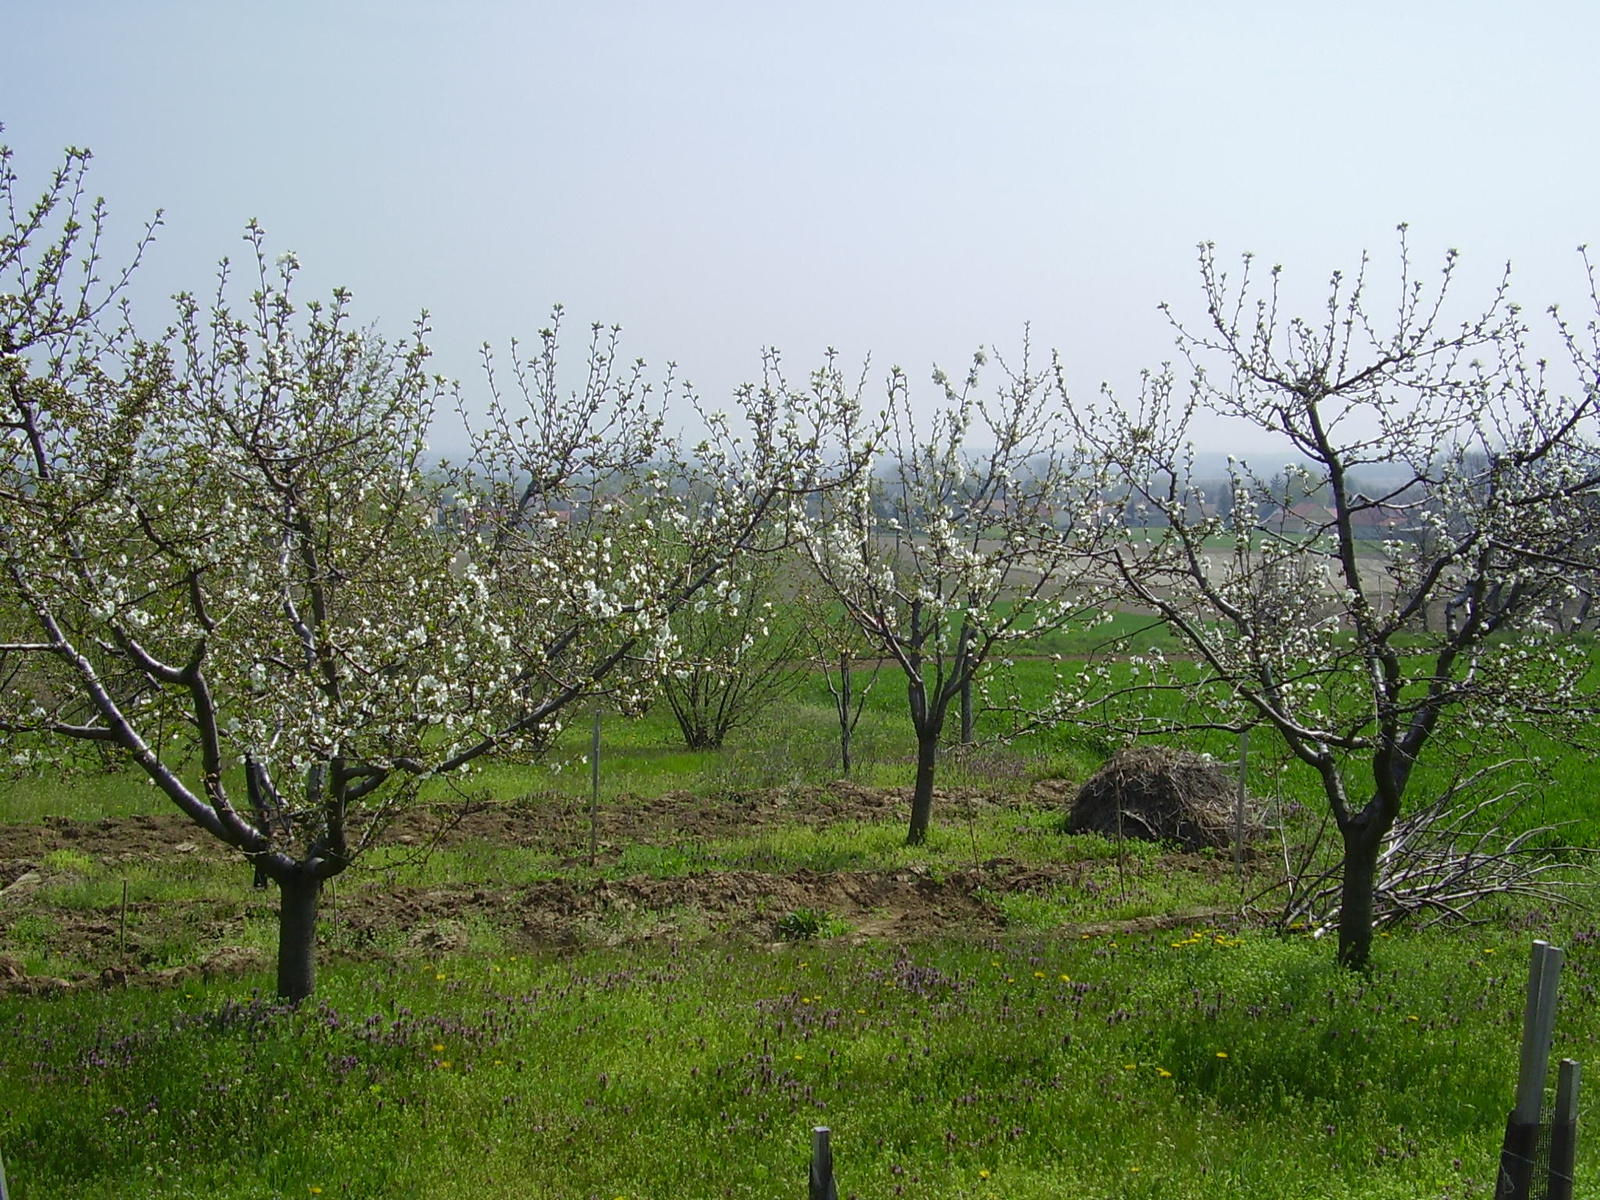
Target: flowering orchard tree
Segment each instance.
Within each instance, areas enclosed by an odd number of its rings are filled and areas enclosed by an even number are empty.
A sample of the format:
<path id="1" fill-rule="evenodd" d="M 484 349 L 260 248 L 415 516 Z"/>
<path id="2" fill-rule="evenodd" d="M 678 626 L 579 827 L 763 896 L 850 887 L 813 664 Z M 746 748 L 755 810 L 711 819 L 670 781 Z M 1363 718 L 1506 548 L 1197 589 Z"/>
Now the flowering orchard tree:
<path id="1" fill-rule="evenodd" d="M 427 464 L 424 437 L 446 388 L 426 372 L 425 326 L 395 345 L 351 326 L 346 295 L 300 308 L 292 298 L 293 257 L 271 263 L 253 226 L 254 276 L 248 302 L 235 310 L 227 268 L 209 305 L 180 296 L 177 323 L 160 343 L 138 342 L 97 280 L 100 215 L 79 223 L 82 158 L 69 158 L 68 169 L 0 242 L 0 369 L 7 435 L 0 464 L 0 603 L 6 615 L 0 724 L 16 757 L 46 757 L 71 743 L 101 743 L 123 753 L 193 821 L 242 854 L 281 888 L 278 994 L 295 1001 L 314 991 L 316 915 L 323 882 L 347 869 L 426 780 L 458 772 L 488 754 L 543 746 L 566 705 L 615 685 L 635 704 L 672 649 L 670 613 L 704 593 L 736 604 L 725 579 L 779 517 L 832 479 L 823 447 L 835 411 L 796 411 L 751 392 L 754 445 L 712 438 L 687 466 L 696 489 L 672 491 L 641 466 L 659 432 L 639 392 L 600 382 L 529 415 L 493 426 L 478 464 L 519 473 L 449 476 Z M 36 244 L 53 217 L 62 219 L 53 242 Z"/>
<path id="2" fill-rule="evenodd" d="M 423 372 L 422 332 L 396 346 L 350 328 L 344 296 L 298 313 L 290 297 L 292 259 L 272 270 L 252 229 L 258 274 L 246 317 L 235 315 L 223 289 L 207 308 L 184 296 L 171 340 L 135 348 L 121 363 L 84 328 L 71 343 L 11 360 L 0 526 L 8 606 L 20 614 L 29 636 L 5 644 L 4 725 L 24 755 L 78 739 L 119 747 L 194 822 L 241 852 L 281 889 L 278 991 L 295 1000 L 313 991 L 316 908 L 323 883 L 350 865 L 427 772 L 441 737 L 478 722 L 481 697 L 503 689 L 510 664 L 481 602 L 484 584 L 439 531 L 439 486 L 424 471 L 425 434 L 440 387 Z"/>
<path id="3" fill-rule="evenodd" d="M 660 681 L 660 692 L 671 709 L 686 748 L 701 751 L 721 747 L 729 733 L 747 726 L 771 705 L 795 691 L 805 675 L 806 626 L 794 598 L 793 564 L 772 553 L 755 559 L 738 576 L 738 604 L 716 604 L 705 598 L 679 609 L 672 622 L 677 651 Z"/>
<path id="4" fill-rule="evenodd" d="M 1457 262 L 1452 251 L 1435 289 L 1412 277 L 1402 228 L 1399 303 L 1382 322 L 1373 316 L 1364 260 L 1354 280 L 1334 274 L 1325 308 L 1314 318 L 1285 317 L 1279 306 L 1277 268 L 1260 284 L 1247 257 L 1237 283 L 1219 269 L 1209 244 L 1199 254 L 1208 325 L 1198 333 L 1174 322 L 1193 375 L 1181 394 L 1171 370 L 1150 377 L 1133 412 L 1111 408 L 1083 425 L 1126 489 L 1135 522 L 1100 557 L 1129 598 L 1159 614 L 1197 657 L 1225 728 L 1269 724 L 1318 780 L 1343 841 L 1338 959 L 1359 968 L 1369 957 L 1384 848 L 1421 764 L 1460 751 L 1459 772 L 1477 730 L 1539 726 L 1560 736 L 1590 717 L 1586 656 L 1542 619 L 1568 592 L 1572 571 L 1593 566 L 1589 514 L 1600 476 L 1592 435 L 1600 396 L 1592 321 L 1585 332 L 1556 324 L 1581 380 L 1571 396 L 1554 390 L 1526 350 L 1527 329 L 1503 282 L 1485 309 L 1449 325 L 1443 311 Z M 1194 482 L 1189 435 L 1200 412 L 1236 417 L 1283 439 L 1291 459 L 1266 473 L 1230 459 L 1227 497 L 1208 495 Z"/>
<path id="5" fill-rule="evenodd" d="M 883 465 L 832 495 L 807 525 L 804 546 L 818 579 L 871 643 L 903 672 L 918 752 L 908 843 L 922 844 L 930 827 L 937 756 L 951 706 L 961 700 L 984 667 L 1017 645 L 1061 627 L 1084 611 L 1076 588 L 1103 520 L 1099 482 L 1069 438 L 1068 402 L 1057 371 L 1034 372 L 1026 344 L 1016 371 L 1000 360 L 1005 379 L 992 399 L 979 395 L 982 352 L 959 387 L 935 371 L 945 402 L 927 421 L 915 412 L 904 375 L 897 368 L 889 378 Z"/>
<path id="6" fill-rule="evenodd" d="M 861 473 L 867 452 L 851 443 L 861 418 L 853 396 L 835 390 L 792 391 L 769 354 L 761 383 L 739 389 L 734 415 L 706 412 L 686 387 L 678 399 L 698 412 L 706 433 L 693 447 L 666 436 L 636 366 L 616 369 L 614 333 L 595 329 L 583 390 L 562 397 L 551 368 L 558 329 L 552 324 L 536 362 L 519 369 L 513 394 L 495 389 L 488 423 L 473 439 L 477 448 L 466 477 L 460 519 L 479 531 L 476 553 L 489 575 L 517 667 L 508 732 L 551 736 L 574 699 L 602 695 L 625 711 L 639 711 L 656 696 L 665 677 L 682 682 L 698 672 L 736 672 L 739 660 L 772 633 L 765 603 L 775 556 L 787 550 L 807 506 Z M 721 621 L 723 636 L 689 636 L 710 621 Z M 462 751 L 469 756 L 488 750 L 488 740 Z M 725 732 L 717 717 L 702 732 Z"/>

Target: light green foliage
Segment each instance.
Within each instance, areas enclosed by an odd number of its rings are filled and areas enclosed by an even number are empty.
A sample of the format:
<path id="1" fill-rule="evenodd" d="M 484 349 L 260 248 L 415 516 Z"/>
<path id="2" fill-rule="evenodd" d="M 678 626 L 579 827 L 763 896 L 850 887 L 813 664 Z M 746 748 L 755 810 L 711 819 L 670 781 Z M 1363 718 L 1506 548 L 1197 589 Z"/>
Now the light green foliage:
<path id="1" fill-rule="evenodd" d="M 780 938 L 788 942 L 820 940 L 840 936 L 849 931 L 849 925 L 825 909 L 803 906 L 787 913 L 777 921 L 777 930 Z"/>

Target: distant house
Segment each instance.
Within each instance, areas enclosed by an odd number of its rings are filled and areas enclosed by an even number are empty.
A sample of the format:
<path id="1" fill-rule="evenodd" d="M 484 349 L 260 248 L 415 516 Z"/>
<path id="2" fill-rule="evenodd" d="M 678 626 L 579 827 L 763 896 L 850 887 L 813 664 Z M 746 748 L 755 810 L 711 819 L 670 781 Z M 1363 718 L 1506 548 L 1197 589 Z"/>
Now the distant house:
<path id="1" fill-rule="evenodd" d="M 1410 507 L 1377 501 L 1357 493 L 1351 497 L 1349 521 L 1353 533 L 1359 538 L 1390 538 L 1405 535 L 1415 524 Z M 1264 515 L 1263 523 L 1288 531 L 1303 532 L 1330 529 L 1335 523 L 1335 514 L 1331 507 L 1317 500 L 1301 500 L 1287 507 L 1280 506 Z"/>
<path id="2" fill-rule="evenodd" d="M 1372 500 L 1359 493 L 1354 498 L 1349 521 L 1353 530 L 1360 536 L 1391 538 L 1404 534 L 1414 525 L 1413 515 L 1408 507 Z"/>

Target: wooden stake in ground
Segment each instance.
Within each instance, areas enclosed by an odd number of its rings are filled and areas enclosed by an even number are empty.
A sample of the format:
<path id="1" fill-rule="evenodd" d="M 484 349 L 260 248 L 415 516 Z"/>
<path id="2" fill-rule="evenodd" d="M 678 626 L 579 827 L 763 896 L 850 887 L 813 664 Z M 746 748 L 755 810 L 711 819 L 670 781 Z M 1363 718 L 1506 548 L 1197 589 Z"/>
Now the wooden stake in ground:
<path id="1" fill-rule="evenodd" d="M 0 1200 L 8 1200 L 8 1193 L 3 1160 L 3 1156 L 0 1156 Z"/>
<path id="2" fill-rule="evenodd" d="M 1238 789 L 1234 815 L 1233 838 L 1233 856 L 1236 873 L 1242 893 L 1244 888 L 1243 850 L 1247 788 L 1249 731 L 1247 727 L 1240 732 L 1240 759 Z"/>
<path id="3" fill-rule="evenodd" d="M 126 958 L 126 933 L 128 898 L 129 887 L 126 878 L 122 883 L 122 895 L 119 931 L 119 958 Z M 5 1200 L 2 1187 L 0 1187 L 0 1200 Z"/>
<path id="4" fill-rule="evenodd" d="M 597 710 L 594 715 L 591 748 L 591 787 L 589 864 L 591 869 L 595 867 L 597 858 L 598 795 L 599 791 L 601 732 L 601 713 Z"/>

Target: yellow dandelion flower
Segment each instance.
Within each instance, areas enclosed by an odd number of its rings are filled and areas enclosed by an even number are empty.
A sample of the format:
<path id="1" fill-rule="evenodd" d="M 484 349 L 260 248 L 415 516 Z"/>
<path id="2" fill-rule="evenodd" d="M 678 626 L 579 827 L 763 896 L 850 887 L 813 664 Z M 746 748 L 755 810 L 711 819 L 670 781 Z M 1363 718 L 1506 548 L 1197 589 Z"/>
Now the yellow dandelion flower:
<path id="1" fill-rule="evenodd" d="M 988 1169 L 980 1169 L 978 1173 L 979 1178 L 986 1180 L 991 1177 Z"/>
<path id="2" fill-rule="evenodd" d="M 1040 971 L 1034 971 L 1034 978 L 1038 979 L 1042 979 L 1046 978 L 1045 972 Z"/>
<path id="3" fill-rule="evenodd" d="M 1159 1077 L 1164 1078 L 1172 1078 L 1173 1076 L 1171 1071 L 1164 1068 L 1158 1068 Z"/>
<path id="4" fill-rule="evenodd" d="M 1227 1052 L 1223 1051 L 1216 1052 L 1216 1057 L 1220 1059 L 1227 1059 L 1229 1056 Z"/>
<path id="5" fill-rule="evenodd" d="M 1132 1063 L 1124 1064 L 1123 1070 L 1127 1071 L 1131 1071 L 1136 1070 L 1137 1064 Z"/>
<path id="6" fill-rule="evenodd" d="M 1421 1019 L 1416 1015 L 1408 1015 L 1406 1019 L 1410 1022 L 1417 1022 Z"/>
<path id="7" fill-rule="evenodd" d="M 1066 974 L 1061 974 L 1059 977 L 1060 982 L 1067 983 L 1071 982 L 1070 976 Z"/>
<path id="8" fill-rule="evenodd" d="M 445 974 L 441 972 L 442 973 L 436 973 L 435 977 L 436 981 L 443 981 L 447 978 Z"/>
<path id="9" fill-rule="evenodd" d="M 436 1043 L 431 1046 L 431 1051 L 435 1053 L 441 1053 L 445 1050 L 445 1046 L 442 1044 Z"/>

